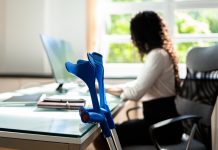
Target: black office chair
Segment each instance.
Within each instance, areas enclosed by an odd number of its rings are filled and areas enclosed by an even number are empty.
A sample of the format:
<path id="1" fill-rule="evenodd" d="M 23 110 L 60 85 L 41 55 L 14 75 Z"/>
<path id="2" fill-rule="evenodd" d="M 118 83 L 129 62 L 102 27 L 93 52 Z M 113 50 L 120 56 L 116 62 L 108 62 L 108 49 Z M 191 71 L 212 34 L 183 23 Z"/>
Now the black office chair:
<path id="1" fill-rule="evenodd" d="M 214 45 L 209 47 L 197 47 L 193 48 L 188 52 L 186 61 L 187 69 L 187 74 L 185 79 L 183 80 L 180 91 L 175 100 L 176 108 L 180 116 L 168 119 L 151 125 L 150 130 L 150 135 L 153 141 L 153 145 L 141 145 L 125 147 L 124 150 L 139 150 L 143 149 L 154 150 L 164 150 L 162 149 L 171 150 L 183 150 L 187 149 L 192 150 L 211 150 L 211 116 L 216 100 L 218 93 L 218 45 Z M 158 135 L 155 134 L 155 131 L 165 126 L 166 126 L 178 123 L 178 121 L 182 122 L 184 130 L 184 135 L 182 138 L 180 143 L 172 145 L 160 145 L 157 140 Z M 127 112 L 128 115 L 131 110 L 135 110 L 133 108 Z"/>

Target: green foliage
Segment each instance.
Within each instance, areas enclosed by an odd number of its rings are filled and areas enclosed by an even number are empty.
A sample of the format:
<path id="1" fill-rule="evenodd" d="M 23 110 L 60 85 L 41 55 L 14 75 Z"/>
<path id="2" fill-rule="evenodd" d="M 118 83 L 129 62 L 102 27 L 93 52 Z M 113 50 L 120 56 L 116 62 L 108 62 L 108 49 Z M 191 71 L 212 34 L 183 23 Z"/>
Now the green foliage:
<path id="1" fill-rule="evenodd" d="M 211 45 L 218 44 L 215 42 L 183 42 L 185 43 L 181 43 L 177 44 L 175 50 L 176 48 L 179 59 L 180 64 L 181 63 L 185 63 L 186 61 L 186 53 L 192 48 L 198 46 L 206 47 Z"/>
<path id="2" fill-rule="evenodd" d="M 209 25 L 209 29 L 211 32 L 212 33 L 218 33 L 218 17 L 217 15 L 218 11 L 213 9 L 208 9 L 210 10 L 195 11 L 191 11 L 190 16 L 191 16 L 196 20 L 207 23 Z"/>
<path id="3" fill-rule="evenodd" d="M 198 43 L 196 42 L 185 42 L 183 43 L 178 43 L 175 48 L 177 51 L 178 56 L 180 64 L 181 63 L 185 63 L 186 59 L 186 55 L 187 51 L 193 47 L 198 45 Z"/>
<path id="4" fill-rule="evenodd" d="M 133 15 L 127 14 L 123 15 L 111 15 L 111 19 L 110 17 L 111 22 L 109 23 L 108 24 L 107 29 L 107 33 L 110 34 L 128 34 L 130 33 L 129 28 L 129 23 L 132 16 Z"/>
<path id="5" fill-rule="evenodd" d="M 196 33 L 200 34 L 198 33 L 210 33 L 209 24 L 205 22 L 203 22 L 196 20 L 192 17 L 191 16 L 191 15 L 184 13 L 178 13 L 176 16 L 177 20 L 176 21 L 177 33 L 190 33 L 194 34 Z"/>
<path id="6" fill-rule="evenodd" d="M 218 18 L 216 14 L 215 16 L 216 13 L 209 11 L 191 11 L 187 13 L 183 12 L 179 13 L 176 14 L 177 21 L 176 19 L 176 28 L 177 33 L 184 34 L 182 33 L 191 34 L 201 34 L 218 33 L 218 23 L 217 25 Z M 179 55 L 180 63 L 185 63 L 186 59 L 186 54 L 189 49 L 196 46 L 209 46 L 209 44 L 210 43 L 201 41 L 199 42 L 189 42 L 179 43 L 177 44 L 175 49 L 176 49 Z"/>
<path id="7" fill-rule="evenodd" d="M 113 43 L 110 45 L 108 57 L 109 59 L 106 61 L 109 63 L 139 63 L 140 61 L 140 57 L 138 53 L 136 48 L 133 48 L 133 45 L 128 43 L 123 43 L 119 44 L 117 43 Z"/>
<path id="8" fill-rule="evenodd" d="M 218 11 L 217 13 L 210 13 L 212 14 L 207 16 L 207 21 L 210 26 L 211 27 L 209 27 L 211 32 L 214 33 L 218 33 L 218 14 L 217 16 Z"/>

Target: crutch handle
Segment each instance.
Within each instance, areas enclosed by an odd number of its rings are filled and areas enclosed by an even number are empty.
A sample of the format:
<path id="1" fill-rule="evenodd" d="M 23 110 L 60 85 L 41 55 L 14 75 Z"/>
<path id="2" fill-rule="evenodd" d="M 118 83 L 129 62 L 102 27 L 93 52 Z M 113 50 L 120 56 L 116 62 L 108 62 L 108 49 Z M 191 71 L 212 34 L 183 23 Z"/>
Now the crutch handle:
<path id="1" fill-rule="evenodd" d="M 86 109 L 83 107 L 81 107 L 79 111 L 80 113 L 80 115 L 82 122 L 87 123 L 99 123 L 103 133 L 105 137 L 110 137 L 111 135 L 110 129 L 108 125 L 107 120 L 105 118 L 104 113 L 102 116 L 102 114 L 91 111 L 90 112 Z"/>
<path id="2" fill-rule="evenodd" d="M 115 129 L 115 126 L 112 115 L 111 114 L 109 107 L 106 105 L 106 109 L 102 108 L 101 109 L 101 113 L 103 113 L 105 115 L 108 125 L 110 129 Z M 79 112 L 81 117 L 81 114 L 84 112 L 90 112 L 88 113 L 92 112 L 95 112 L 95 110 L 91 108 L 80 107 Z"/>
<path id="3" fill-rule="evenodd" d="M 91 112 L 83 111 L 85 112 L 80 113 L 81 120 L 85 123 L 100 123 L 104 121 L 104 117 L 100 114 L 99 113 Z"/>

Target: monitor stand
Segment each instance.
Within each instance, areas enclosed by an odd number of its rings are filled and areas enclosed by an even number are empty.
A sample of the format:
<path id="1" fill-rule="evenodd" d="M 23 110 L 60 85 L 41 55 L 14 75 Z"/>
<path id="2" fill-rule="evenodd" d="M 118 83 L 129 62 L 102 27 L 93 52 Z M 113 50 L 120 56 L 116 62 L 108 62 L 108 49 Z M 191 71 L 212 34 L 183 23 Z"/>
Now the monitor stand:
<path id="1" fill-rule="evenodd" d="M 69 91 L 67 89 L 63 88 L 63 83 L 60 83 L 56 89 L 56 92 L 61 93 L 67 93 Z"/>

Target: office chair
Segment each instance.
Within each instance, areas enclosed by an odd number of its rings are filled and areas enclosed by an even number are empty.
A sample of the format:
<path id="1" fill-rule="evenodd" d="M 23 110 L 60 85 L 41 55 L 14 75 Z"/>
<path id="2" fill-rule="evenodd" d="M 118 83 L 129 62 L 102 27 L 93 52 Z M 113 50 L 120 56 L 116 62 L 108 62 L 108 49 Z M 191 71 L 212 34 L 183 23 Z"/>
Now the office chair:
<path id="1" fill-rule="evenodd" d="M 183 150 L 187 149 L 192 150 L 211 150 L 211 115 L 217 98 L 218 92 L 218 45 L 214 45 L 209 47 L 195 47 L 190 50 L 189 51 L 186 58 L 186 63 L 187 73 L 186 77 L 183 81 L 180 90 L 175 99 L 175 103 L 177 111 L 180 115 L 178 117 L 170 118 L 154 124 L 150 126 L 150 135 L 154 145 L 141 145 L 125 147 L 124 150 L 138 150 L 142 149 L 155 150 L 160 150 L 164 149 L 169 150 Z M 174 124 L 179 122 L 183 122 L 182 123 L 184 130 L 184 135 L 182 138 L 180 143 L 172 145 L 160 145 L 157 140 L 158 135 L 155 135 L 155 130 L 159 129 L 162 127 Z M 128 117 L 129 119 L 129 112 L 135 109 L 133 108 L 127 112 Z"/>

